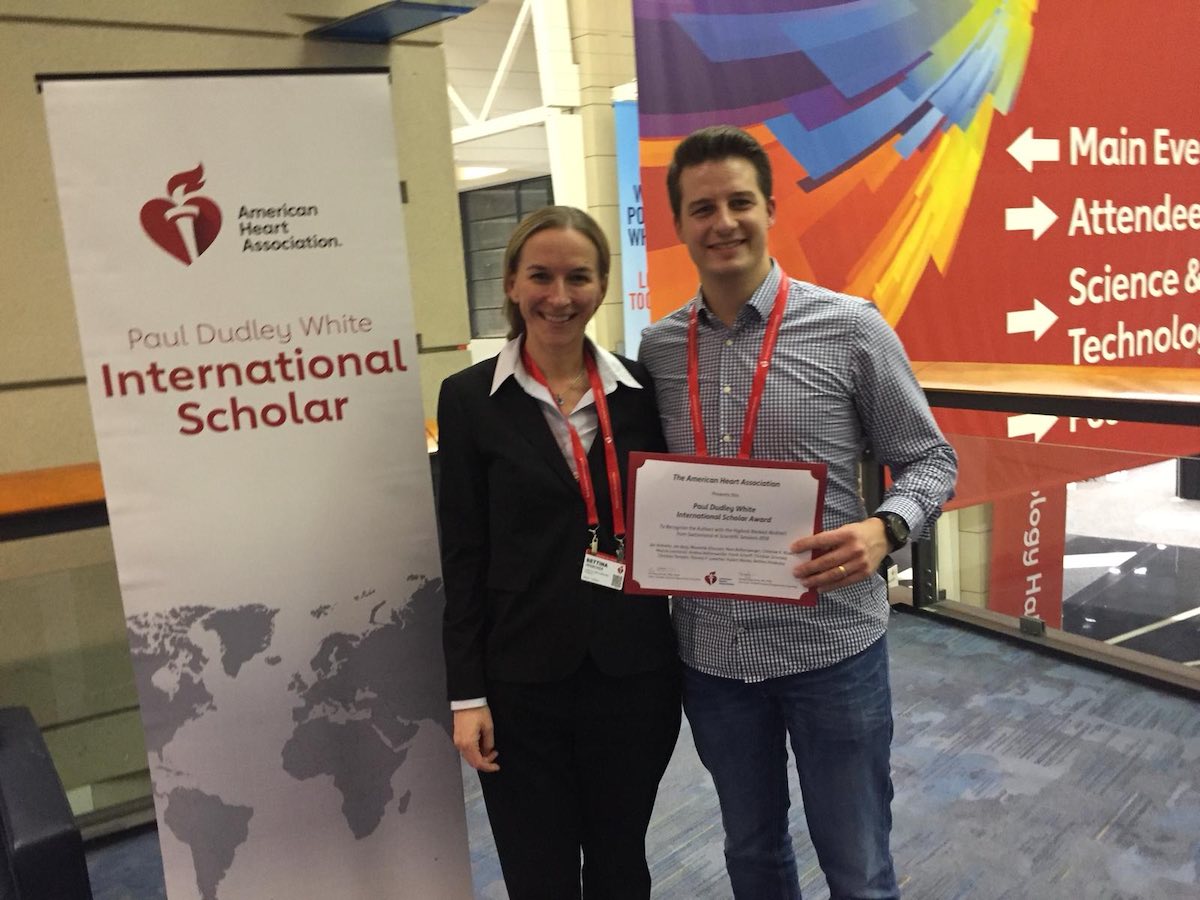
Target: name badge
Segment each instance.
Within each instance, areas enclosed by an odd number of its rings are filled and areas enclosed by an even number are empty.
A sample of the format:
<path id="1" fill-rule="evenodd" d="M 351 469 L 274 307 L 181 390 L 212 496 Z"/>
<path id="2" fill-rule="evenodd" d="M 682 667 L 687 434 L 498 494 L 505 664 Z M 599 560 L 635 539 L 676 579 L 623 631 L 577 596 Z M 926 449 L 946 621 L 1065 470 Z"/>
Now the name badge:
<path id="1" fill-rule="evenodd" d="M 623 587 L 626 569 L 626 564 L 615 557 L 586 550 L 581 575 L 581 581 L 620 591 Z"/>

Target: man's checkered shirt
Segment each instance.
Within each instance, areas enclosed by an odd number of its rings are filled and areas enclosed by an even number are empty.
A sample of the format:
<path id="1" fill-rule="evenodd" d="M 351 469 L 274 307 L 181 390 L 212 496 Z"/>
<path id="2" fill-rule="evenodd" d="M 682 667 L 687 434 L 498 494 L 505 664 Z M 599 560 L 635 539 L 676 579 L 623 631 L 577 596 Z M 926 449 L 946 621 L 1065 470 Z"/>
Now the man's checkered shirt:
<path id="1" fill-rule="evenodd" d="M 898 337 L 870 302 L 794 280 L 787 293 L 787 306 L 769 370 L 751 455 L 757 459 L 827 463 L 828 475 L 822 526 L 825 531 L 866 518 L 858 484 L 858 463 L 867 445 L 890 468 L 894 481 L 879 509 L 897 512 L 909 523 L 914 539 L 927 535 L 954 486 L 957 458 L 936 425 Z M 684 663 L 709 674 L 751 682 L 826 667 L 864 650 L 884 633 L 889 610 L 885 581 L 876 574 L 865 581 L 821 595 L 815 608 L 718 598 L 674 597 L 673 615 Z M 701 400 L 709 454 L 736 457 L 753 374 L 782 271 L 775 265 L 729 328 L 701 304 L 698 326 Z M 691 455 L 694 444 L 688 401 L 686 347 L 690 303 L 644 330 L 638 356 L 652 374 L 669 451 Z"/>

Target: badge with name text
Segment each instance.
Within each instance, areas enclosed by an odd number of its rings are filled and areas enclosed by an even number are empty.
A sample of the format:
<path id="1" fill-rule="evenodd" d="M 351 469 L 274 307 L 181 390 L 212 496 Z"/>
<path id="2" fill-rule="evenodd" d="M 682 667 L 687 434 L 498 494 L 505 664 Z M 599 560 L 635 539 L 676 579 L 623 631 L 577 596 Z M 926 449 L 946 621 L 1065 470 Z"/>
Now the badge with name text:
<path id="1" fill-rule="evenodd" d="M 581 575 L 582 581 L 619 591 L 623 589 L 626 569 L 626 564 L 613 556 L 587 551 L 584 556 L 584 560 Z"/>

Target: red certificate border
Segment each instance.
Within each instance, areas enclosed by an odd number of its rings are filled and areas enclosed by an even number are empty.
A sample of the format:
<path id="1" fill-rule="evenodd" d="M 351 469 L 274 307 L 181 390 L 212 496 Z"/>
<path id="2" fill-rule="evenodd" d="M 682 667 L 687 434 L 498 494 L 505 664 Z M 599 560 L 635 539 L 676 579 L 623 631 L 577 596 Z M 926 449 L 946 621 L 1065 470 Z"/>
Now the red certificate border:
<path id="1" fill-rule="evenodd" d="M 821 530 L 827 479 L 827 466 L 823 463 L 783 462 L 755 459 L 748 459 L 634 451 L 629 454 L 626 517 L 627 574 L 624 591 L 630 594 L 651 594 L 659 596 L 664 594 L 663 590 L 642 588 L 634 577 L 635 520 L 637 473 L 647 460 L 652 460 L 769 469 L 801 469 L 811 471 L 818 479 L 816 506 L 813 527 L 814 534 Z M 799 597 L 772 597 L 690 589 L 678 596 L 714 597 L 795 606 L 816 606 L 818 601 L 818 592 L 814 589 L 807 590 Z"/>

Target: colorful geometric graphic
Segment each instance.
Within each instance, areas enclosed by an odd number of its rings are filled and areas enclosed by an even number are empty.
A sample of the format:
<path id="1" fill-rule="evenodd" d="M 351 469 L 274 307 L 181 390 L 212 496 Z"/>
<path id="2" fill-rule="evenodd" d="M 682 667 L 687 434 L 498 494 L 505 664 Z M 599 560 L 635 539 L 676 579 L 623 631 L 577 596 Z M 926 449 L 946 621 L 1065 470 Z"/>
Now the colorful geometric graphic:
<path id="1" fill-rule="evenodd" d="M 739 125 L 758 137 L 773 160 L 778 216 L 771 249 L 789 275 L 873 299 L 890 323 L 897 324 L 930 261 L 943 273 L 948 267 L 977 177 L 994 113 L 1012 109 L 1031 47 L 1034 0 L 634 0 L 642 159 L 654 319 L 676 307 L 694 291 L 694 275 L 674 237 L 662 182 L 673 145 L 692 129 L 717 122 Z"/>

